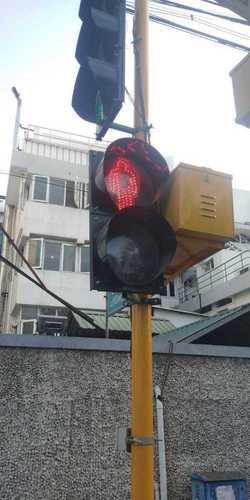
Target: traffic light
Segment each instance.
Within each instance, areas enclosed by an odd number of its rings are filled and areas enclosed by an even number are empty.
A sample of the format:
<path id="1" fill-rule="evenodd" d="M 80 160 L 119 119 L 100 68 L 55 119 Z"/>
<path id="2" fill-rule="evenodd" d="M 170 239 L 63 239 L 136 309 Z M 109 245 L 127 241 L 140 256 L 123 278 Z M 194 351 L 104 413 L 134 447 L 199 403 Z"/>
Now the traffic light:
<path id="1" fill-rule="evenodd" d="M 76 58 L 80 66 L 74 89 L 72 101 L 72 105 L 77 114 L 82 118 L 87 121 L 99 124 L 106 120 L 113 121 L 121 108 L 124 99 L 125 77 L 125 0 L 82 0 L 80 5 L 79 16 L 83 23 L 80 32 L 76 49 Z"/>
<path id="2" fill-rule="evenodd" d="M 176 247 L 175 236 L 169 224 L 160 214 L 157 209 L 159 201 L 165 189 L 169 175 L 168 167 L 164 159 L 156 149 L 139 139 L 128 139 L 122 138 L 109 145 L 102 160 L 100 152 L 90 151 L 90 232 L 91 266 L 90 276 L 92 289 L 107 291 L 161 293 L 164 289 L 163 272 L 174 255 Z"/>

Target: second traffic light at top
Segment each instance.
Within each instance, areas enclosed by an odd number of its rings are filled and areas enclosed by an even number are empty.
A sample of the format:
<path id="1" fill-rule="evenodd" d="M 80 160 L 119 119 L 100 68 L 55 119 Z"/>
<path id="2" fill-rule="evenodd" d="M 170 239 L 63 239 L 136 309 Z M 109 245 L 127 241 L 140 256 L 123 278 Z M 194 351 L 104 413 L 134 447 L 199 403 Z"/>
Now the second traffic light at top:
<path id="1" fill-rule="evenodd" d="M 100 164 L 100 153 L 91 151 L 90 158 L 90 233 L 91 255 L 91 288 L 98 290 L 160 293 L 164 289 L 163 273 L 166 266 L 172 259 L 176 249 L 175 236 L 169 224 L 160 214 L 157 209 L 157 204 L 166 188 L 169 173 L 167 165 L 164 159 L 156 149 L 139 139 L 123 139 L 113 142 L 107 149 L 103 159 Z"/>
<path id="2" fill-rule="evenodd" d="M 124 98 L 125 80 L 124 82 L 125 50 L 125 0 L 82 0 L 80 5 L 79 16 L 82 21 L 82 25 L 77 44 L 76 51 L 76 58 L 80 66 L 74 89 L 72 101 L 73 108 L 82 119 L 99 124 L 106 120 L 113 121 L 121 108 Z"/>

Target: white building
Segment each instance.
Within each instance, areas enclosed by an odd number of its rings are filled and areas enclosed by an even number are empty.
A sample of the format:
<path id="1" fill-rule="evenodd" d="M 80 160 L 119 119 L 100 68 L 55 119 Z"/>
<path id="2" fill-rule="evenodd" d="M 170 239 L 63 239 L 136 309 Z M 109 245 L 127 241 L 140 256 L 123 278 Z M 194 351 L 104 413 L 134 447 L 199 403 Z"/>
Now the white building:
<path id="1" fill-rule="evenodd" d="M 250 192 L 242 190 L 233 190 L 234 209 L 235 231 L 235 240 L 227 243 L 224 249 L 205 260 L 193 268 L 183 273 L 181 286 L 179 288 L 179 294 L 180 308 L 187 311 L 194 311 L 213 314 L 221 312 L 250 302 Z"/>
<path id="2" fill-rule="evenodd" d="M 104 294 L 89 290 L 89 233 L 88 202 L 88 158 L 90 149 L 101 150 L 107 145 L 93 141 L 83 137 L 30 125 L 25 131 L 21 146 L 13 153 L 7 191 L 4 224 L 8 232 L 35 270 L 44 284 L 55 293 L 79 308 L 88 309 L 103 309 L 105 305 Z M 65 310 L 61 304 L 24 278 L 3 264 L 0 277 L 1 289 L 0 316 L 0 331 L 5 332 L 29 333 L 35 332 L 37 315 L 54 315 L 65 316 Z M 23 265 L 20 258 L 4 237 L 3 255 L 22 268 L 25 272 L 29 272 L 27 266 Z"/>

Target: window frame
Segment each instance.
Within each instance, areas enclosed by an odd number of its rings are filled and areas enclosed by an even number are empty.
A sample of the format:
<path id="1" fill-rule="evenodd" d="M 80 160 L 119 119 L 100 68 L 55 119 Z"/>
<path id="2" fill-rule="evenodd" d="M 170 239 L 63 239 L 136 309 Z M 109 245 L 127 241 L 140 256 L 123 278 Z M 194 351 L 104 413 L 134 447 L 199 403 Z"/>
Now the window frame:
<path id="1" fill-rule="evenodd" d="M 88 243 L 80 245 L 79 250 L 79 272 L 82 274 L 89 274 L 90 272 L 90 245 L 91 244 Z M 82 255 L 82 251 L 84 248 L 88 248 L 89 250 L 89 270 L 87 271 L 82 271 L 81 269 Z"/>
<path id="2" fill-rule="evenodd" d="M 76 268 L 77 256 L 77 248 L 76 244 L 68 242 L 61 242 L 61 256 L 60 260 L 61 262 L 60 271 L 64 272 L 68 272 L 73 273 L 71 272 L 76 272 L 77 266 Z M 74 266 L 74 270 L 72 271 L 64 270 L 64 247 L 66 246 L 73 246 L 75 250 Z"/>
<path id="3" fill-rule="evenodd" d="M 64 206 L 67 208 L 78 208 L 75 200 L 75 195 L 77 187 L 77 182 L 74 180 L 69 179 L 65 179 L 65 193 Z M 71 181 L 74 185 L 73 190 L 74 204 L 75 202 L 76 206 L 74 206 L 66 205 L 67 193 L 67 183 L 70 183 Z"/>
<path id="4" fill-rule="evenodd" d="M 53 177 L 42 175 L 36 174 L 32 174 L 32 183 L 31 196 L 31 200 L 36 202 L 45 203 L 58 206 L 69 208 L 85 209 L 89 209 L 89 181 L 77 181 L 70 179 L 64 179 L 57 177 Z M 64 194 L 63 204 L 50 203 L 50 190 L 53 183 L 52 179 L 56 179 L 65 183 L 63 188 Z M 47 180 L 46 191 L 46 199 L 45 200 L 34 198 L 35 184 L 37 177 L 42 178 Z M 67 182 L 74 182 L 74 196 L 76 207 L 73 207 L 66 205 L 66 198 Z"/>
<path id="5" fill-rule="evenodd" d="M 29 259 L 29 254 L 30 242 L 33 241 L 40 241 L 41 243 L 40 252 L 40 256 L 39 265 L 37 266 L 31 266 L 35 269 L 41 269 L 42 271 L 44 264 L 44 238 L 33 238 L 33 237 L 29 239 L 28 257 L 28 261 Z"/>
<path id="6" fill-rule="evenodd" d="M 49 177 L 49 181 L 48 198 L 47 203 L 50 204 L 58 206 L 62 206 L 66 207 L 66 180 L 64 179 L 53 177 Z M 50 193 L 51 185 L 57 184 L 51 180 L 53 179 L 65 182 L 64 183 L 63 194 L 63 204 L 59 204 L 50 202 Z"/>
<path id="7" fill-rule="evenodd" d="M 87 182 L 82 182 L 82 189 L 84 196 L 81 196 L 81 201 L 83 198 L 83 205 L 85 205 L 80 208 L 84 209 L 88 209 L 89 207 L 89 183 Z"/>
<path id="8" fill-rule="evenodd" d="M 61 267 L 62 255 L 62 241 L 60 240 L 48 238 L 43 238 L 43 252 L 42 250 L 43 256 L 42 263 L 42 267 L 41 269 L 45 271 L 50 271 L 57 272 L 62 271 Z M 45 257 L 45 246 L 46 242 L 49 243 L 58 243 L 60 244 L 60 248 L 59 265 L 59 269 L 57 270 L 47 269 L 44 267 Z"/>
<path id="9" fill-rule="evenodd" d="M 41 175 L 37 174 L 33 174 L 32 179 L 32 201 L 43 203 L 48 203 L 49 195 L 49 189 L 50 177 L 48 176 Z M 34 198 L 35 185 L 35 181 L 37 177 L 47 179 L 46 192 L 46 199 L 40 199 Z"/>
<path id="10" fill-rule="evenodd" d="M 20 335 L 32 335 L 36 334 L 37 330 L 37 319 L 22 319 L 21 322 L 21 330 Z M 24 324 L 26 324 L 27 323 L 33 323 L 33 332 L 31 334 L 23 333 L 23 328 Z"/>
<path id="11" fill-rule="evenodd" d="M 35 269 L 38 269 L 46 271 L 63 272 L 67 272 L 74 273 L 78 271 L 78 258 L 80 261 L 79 265 L 81 268 L 81 254 L 79 259 L 77 249 L 76 243 L 72 242 L 65 242 L 61 240 L 54 239 L 48 238 L 33 238 L 33 237 L 29 239 L 29 246 L 31 241 L 41 241 L 40 253 L 39 266 L 31 266 Z M 59 270 L 52 270 L 44 268 L 45 256 L 45 246 L 46 242 L 51 243 L 60 243 Z M 64 270 L 64 246 L 73 246 L 75 250 L 74 267 L 74 271 L 68 271 Z M 28 261 L 29 259 L 29 248 L 28 249 Z M 88 244 L 83 246 L 89 246 Z"/>

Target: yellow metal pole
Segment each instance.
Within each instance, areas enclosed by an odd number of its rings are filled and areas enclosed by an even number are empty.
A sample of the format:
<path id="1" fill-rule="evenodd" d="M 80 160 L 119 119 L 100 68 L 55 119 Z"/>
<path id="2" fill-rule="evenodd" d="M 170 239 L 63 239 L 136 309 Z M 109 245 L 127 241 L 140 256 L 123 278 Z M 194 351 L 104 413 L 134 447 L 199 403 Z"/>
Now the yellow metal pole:
<path id="1" fill-rule="evenodd" d="M 154 457 L 153 434 L 153 398 L 152 375 L 152 338 L 151 305 L 145 304 L 137 304 L 132 307 L 132 414 L 131 431 L 132 437 L 131 452 L 132 456 L 131 471 L 131 500 L 154 500 L 154 480 L 153 463 Z M 135 45 L 135 101 L 134 124 L 135 128 L 141 128 L 148 120 L 148 0 L 136 0 L 135 9 L 134 39 Z M 141 131 L 136 137 L 144 139 L 144 135 Z"/>
<path id="2" fill-rule="evenodd" d="M 134 111 L 134 127 L 139 128 L 143 127 L 143 112 L 146 123 L 148 120 L 148 29 L 149 23 L 148 0 L 135 0 L 134 36 L 135 60 L 135 85 L 134 83 L 135 91 L 134 100 L 135 104 Z M 144 139 L 144 135 L 142 131 L 135 135 L 140 138 Z M 142 108 L 142 99 L 143 103 L 144 111 Z"/>
<path id="3" fill-rule="evenodd" d="M 132 473 L 131 478 L 132 482 L 131 495 L 132 500 L 153 500 L 154 496 L 153 487 L 153 428 L 153 402 L 152 379 L 152 346 L 151 323 L 151 306 L 142 304 L 133 306 L 132 335 L 132 439 L 134 438 L 135 442 L 132 441 Z"/>

